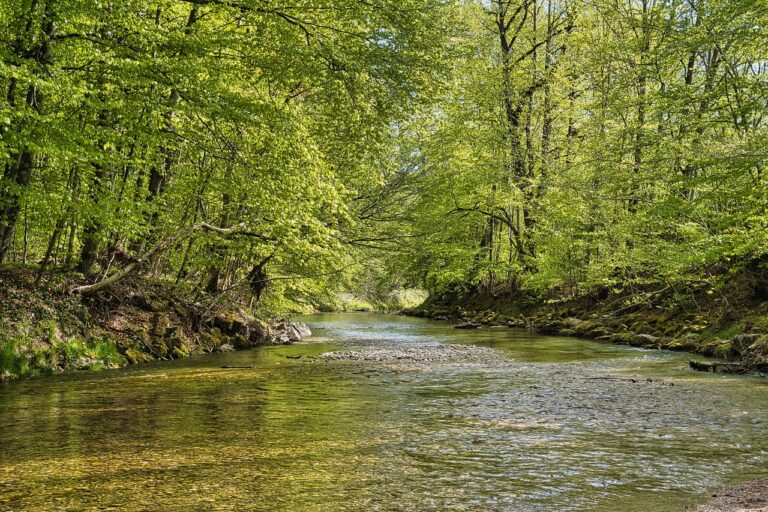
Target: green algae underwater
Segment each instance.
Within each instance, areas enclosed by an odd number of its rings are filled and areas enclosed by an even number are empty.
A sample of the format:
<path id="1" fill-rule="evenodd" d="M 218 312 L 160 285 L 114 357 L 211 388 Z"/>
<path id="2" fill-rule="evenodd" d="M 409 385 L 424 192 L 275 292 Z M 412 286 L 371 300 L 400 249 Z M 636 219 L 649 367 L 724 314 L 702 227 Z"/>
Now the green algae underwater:
<path id="1" fill-rule="evenodd" d="M 764 434 L 768 418 L 768 381 L 758 377 L 696 374 L 686 368 L 690 355 L 539 335 L 509 329 L 453 330 L 447 323 L 378 314 L 324 314 L 303 318 L 315 332 L 306 342 L 93 373 L 72 374 L 0 385 L 0 510 L 25 511 L 70 510 L 426 511 L 689 511 L 710 492 L 726 484 L 763 476 L 768 465 L 768 440 Z M 434 347 L 445 343 L 484 346 L 481 357 L 460 361 L 432 357 Z M 333 351 L 371 352 L 393 355 L 373 360 L 328 360 L 316 356 Z M 397 351 L 404 347 L 426 354 L 416 360 Z"/>

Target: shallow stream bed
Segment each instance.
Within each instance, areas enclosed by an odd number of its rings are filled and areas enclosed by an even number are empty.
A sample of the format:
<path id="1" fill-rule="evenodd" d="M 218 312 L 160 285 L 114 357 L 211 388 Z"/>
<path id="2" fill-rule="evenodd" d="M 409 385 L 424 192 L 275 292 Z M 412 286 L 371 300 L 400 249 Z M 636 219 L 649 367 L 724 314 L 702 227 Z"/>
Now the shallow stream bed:
<path id="1" fill-rule="evenodd" d="M 570 338 L 546 337 L 509 329 L 453 330 L 447 323 L 377 314 L 335 314 L 306 317 L 315 335 L 302 344 L 207 356 L 116 371 L 61 376 L 0 385 L 0 511 L 96 510 L 379 511 L 569 511 L 682 512 L 701 502 L 707 493 L 731 483 L 768 475 L 768 379 L 700 374 L 687 370 L 687 354 L 644 350 Z"/>

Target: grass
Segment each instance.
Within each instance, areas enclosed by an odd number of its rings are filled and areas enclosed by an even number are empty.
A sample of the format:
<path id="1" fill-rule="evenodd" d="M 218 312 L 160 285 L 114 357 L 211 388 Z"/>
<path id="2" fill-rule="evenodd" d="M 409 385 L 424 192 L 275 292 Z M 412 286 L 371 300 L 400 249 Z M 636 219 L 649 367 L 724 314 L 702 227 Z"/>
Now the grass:
<path id="1" fill-rule="evenodd" d="M 104 339 L 87 339 L 76 337 L 62 341 L 55 341 L 51 343 L 44 343 L 34 342 L 29 339 L 16 339 L 5 336 L 0 338 L 0 380 L 20 379 L 73 370 L 89 369 L 95 370 L 126 365 L 126 360 L 117 350 L 114 344 Z"/>
<path id="2" fill-rule="evenodd" d="M 703 338 L 707 339 L 710 338 L 718 338 L 724 340 L 730 340 L 736 335 L 744 331 L 743 327 L 741 323 L 734 323 L 727 326 L 711 327 L 705 330 L 701 333 Z"/>

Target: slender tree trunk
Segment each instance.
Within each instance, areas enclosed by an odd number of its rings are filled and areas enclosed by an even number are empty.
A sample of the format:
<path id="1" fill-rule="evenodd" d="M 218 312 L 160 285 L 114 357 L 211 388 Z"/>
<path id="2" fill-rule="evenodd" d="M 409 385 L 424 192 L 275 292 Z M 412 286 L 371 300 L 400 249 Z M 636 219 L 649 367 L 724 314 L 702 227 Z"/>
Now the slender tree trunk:
<path id="1" fill-rule="evenodd" d="M 154 239 L 159 220 L 159 212 L 157 208 L 157 202 L 164 190 L 172 168 L 178 158 L 178 152 L 167 145 L 160 148 L 160 152 L 163 157 L 163 162 L 161 168 L 155 165 L 150 170 L 147 199 L 151 212 L 147 220 L 150 228 L 150 234 L 149 239 Z M 168 98 L 168 105 L 169 109 L 164 120 L 167 133 L 175 133 L 174 121 L 176 108 L 181 100 L 181 96 L 177 88 L 172 88 Z M 191 34 L 193 26 L 199 20 L 199 6 L 195 5 L 190 9 L 185 30 L 186 35 Z M 141 255 L 145 246 L 145 241 L 141 240 L 135 247 L 137 253 Z M 160 25 L 160 9 L 158 8 L 156 16 L 156 24 Z M 156 261 L 151 267 L 156 267 Z"/>
<path id="2" fill-rule="evenodd" d="M 49 239 L 46 251 L 43 258 L 40 263 L 37 276 L 36 282 L 39 282 L 43 276 L 58 244 L 61 237 L 61 234 L 66 224 L 66 220 L 65 216 L 60 216 Z"/>
<path id="3" fill-rule="evenodd" d="M 11 164 L 6 166 L 5 179 L 14 184 L 16 189 L 12 191 L 0 190 L 0 202 L 3 206 L 0 210 L 0 265 L 4 262 L 13 241 L 15 228 L 21 211 L 22 197 L 26 190 L 31 179 L 35 159 L 30 148 L 25 146 L 20 149 L 11 159 Z M 42 32 L 36 39 L 36 45 L 28 52 L 24 52 L 23 37 L 18 37 L 15 50 L 19 58 L 33 60 L 39 69 L 37 73 L 41 73 L 44 65 L 51 61 L 51 41 L 55 31 L 53 8 L 54 2 L 49 0 L 45 5 L 42 23 Z M 42 103 L 42 95 L 37 86 L 33 83 L 28 86 L 25 104 L 25 108 L 33 109 L 39 111 Z M 38 0 L 33 0 L 27 24 L 23 35 L 31 35 L 35 15 L 38 5 Z M 16 79 L 12 79 L 7 92 L 7 98 L 11 109 L 15 108 L 15 93 L 17 85 Z"/>
<path id="4" fill-rule="evenodd" d="M 533 187 L 529 180 L 533 179 L 535 172 L 535 166 L 533 126 L 535 109 L 536 91 L 535 83 L 531 83 L 531 91 L 528 96 L 527 117 L 525 126 L 526 144 L 527 175 L 529 182 L 529 187 Z M 532 82 L 538 81 L 538 5 L 537 0 L 533 0 L 532 21 L 532 44 L 533 52 L 531 58 L 532 76 Z"/>
<path id="5" fill-rule="evenodd" d="M 29 226 L 28 217 L 28 208 L 25 204 L 24 211 L 24 222 L 23 243 L 22 258 L 22 262 L 25 266 L 27 264 L 28 256 Z"/>
<path id="6" fill-rule="evenodd" d="M 543 117 L 541 143 L 540 194 L 543 194 L 548 176 L 551 171 L 551 140 L 552 136 L 554 119 L 553 115 L 552 86 L 552 77 L 555 68 L 554 45 L 554 24 L 552 6 L 551 0 L 547 1 L 547 37 L 545 47 L 544 79 L 543 92 Z"/>
<path id="7" fill-rule="evenodd" d="M 70 170 L 67 185 L 67 192 L 70 197 L 70 201 L 65 213 L 59 217 L 52 233 L 44 256 L 40 263 L 36 283 L 41 280 L 54 253 L 57 249 L 61 235 L 65 228 L 67 219 L 70 217 L 73 202 L 72 199 L 75 195 L 76 182 L 77 176 L 74 168 Z"/>
<path id="8" fill-rule="evenodd" d="M 79 270 L 88 276 L 94 273 L 94 268 L 99 256 L 100 242 L 99 244 L 100 223 L 95 219 L 91 219 L 83 228 L 83 243 L 81 248 Z M 97 207 L 100 201 L 100 196 L 103 190 L 103 182 L 107 174 L 106 168 L 100 164 L 96 168 L 93 181 L 90 188 L 89 193 L 92 203 Z"/>
<path id="9" fill-rule="evenodd" d="M 639 196 L 640 194 L 639 185 L 643 162 L 643 148 L 644 140 L 643 131 L 645 123 L 647 86 L 646 85 L 646 77 L 641 75 L 638 85 L 638 95 L 637 124 L 634 143 L 633 154 L 633 182 L 631 186 L 629 205 L 629 210 L 635 213 L 640 200 Z"/>
<path id="10" fill-rule="evenodd" d="M 628 206 L 630 212 L 636 212 L 640 201 L 640 186 L 643 164 L 645 139 L 644 134 L 647 104 L 647 72 L 645 68 L 650 50 L 649 33 L 651 29 L 649 15 L 649 0 L 642 0 L 641 41 L 640 52 L 637 65 L 639 74 L 637 85 L 637 112 L 636 127 L 634 141 L 632 171 L 633 175 Z"/>
<path id="11" fill-rule="evenodd" d="M 67 242 L 67 250 L 64 262 L 64 268 L 71 269 L 73 265 L 74 255 L 74 250 L 77 228 L 77 223 L 72 219 L 69 226 L 69 234 Z"/>
<path id="12" fill-rule="evenodd" d="M 220 284 L 222 276 L 222 264 L 219 262 L 215 262 L 209 268 L 209 279 L 206 285 L 206 292 L 211 293 L 217 293 L 220 288 Z M 230 224 L 230 211 L 232 199 L 231 195 L 226 192 L 222 194 L 222 213 L 219 223 L 224 228 L 228 228 Z M 218 253 L 223 261 L 225 254 L 221 254 L 225 248 L 220 244 L 216 244 L 219 246 L 214 248 L 214 253 Z"/>

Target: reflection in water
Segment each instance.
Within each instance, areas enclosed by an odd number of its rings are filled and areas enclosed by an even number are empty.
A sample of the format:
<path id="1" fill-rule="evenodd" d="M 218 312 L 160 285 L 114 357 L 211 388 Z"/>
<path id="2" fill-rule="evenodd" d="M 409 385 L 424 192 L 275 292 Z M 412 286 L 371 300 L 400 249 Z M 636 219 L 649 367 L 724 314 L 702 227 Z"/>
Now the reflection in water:
<path id="1" fill-rule="evenodd" d="M 118 371 L 51 378 L 0 386 L 0 510 L 207 510 L 320 511 L 343 510 L 569 511 L 682 511 L 702 493 L 731 481 L 760 476 L 768 461 L 766 386 L 765 379 L 694 374 L 685 369 L 688 355 L 647 351 L 573 339 L 549 338 L 508 330 L 454 331 L 444 324 L 392 316 L 356 314 L 308 317 L 317 337 L 310 343 L 211 356 Z M 496 349 L 495 356 L 461 363 L 314 361 L 309 357 L 331 350 L 364 350 L 402 346 L 427 347 L 443 342 L 477 344 Z M 221 369 L 222 365 L 254 367 L 250 369 Z"/>

